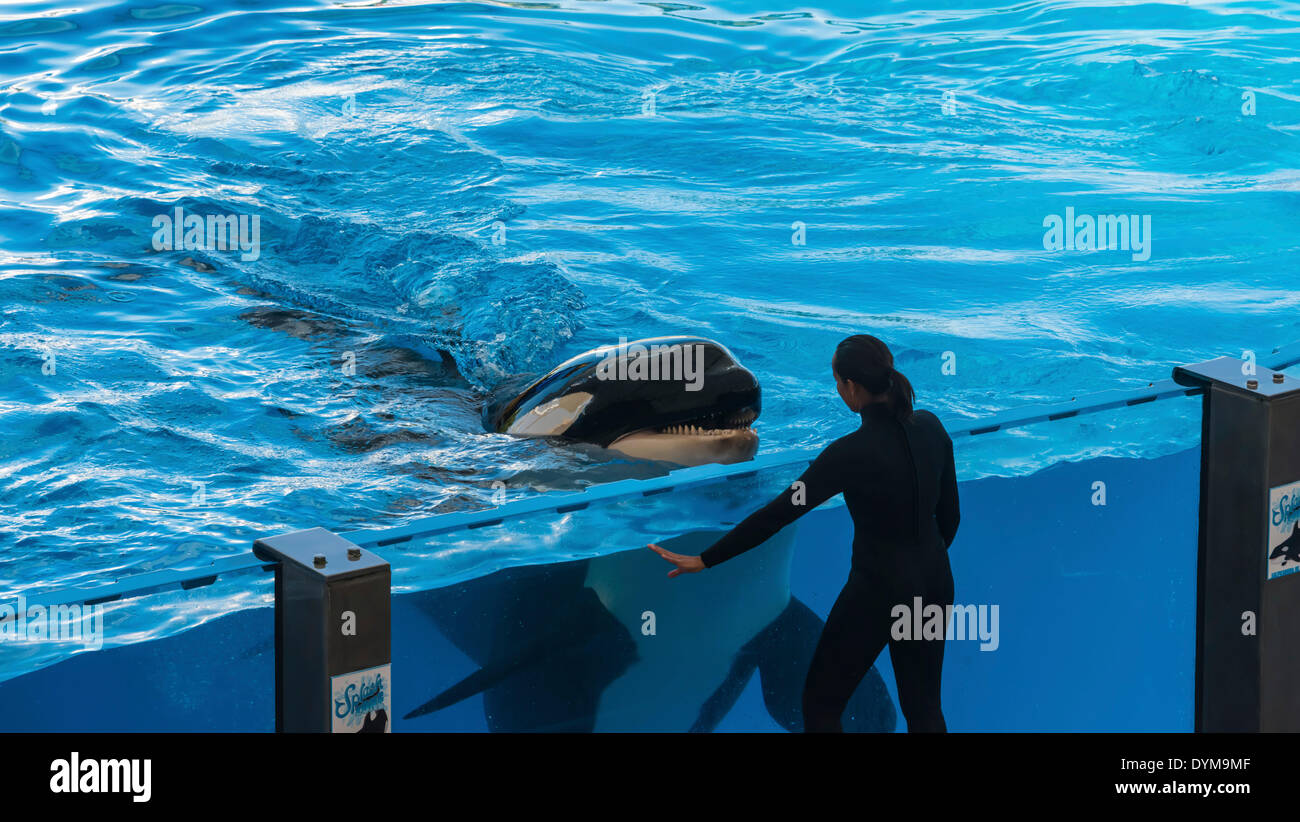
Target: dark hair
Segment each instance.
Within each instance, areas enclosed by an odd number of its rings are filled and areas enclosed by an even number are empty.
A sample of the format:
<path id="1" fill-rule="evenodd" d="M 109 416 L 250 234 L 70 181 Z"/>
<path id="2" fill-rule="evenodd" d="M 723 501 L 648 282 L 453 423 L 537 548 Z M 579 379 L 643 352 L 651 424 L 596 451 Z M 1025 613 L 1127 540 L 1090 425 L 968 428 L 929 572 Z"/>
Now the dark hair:
<path id="1" fill-rule="evenodd" d="M 870 335 L 860 334 L 845 338 L 837 347 L 832 362 L 833 369 L 842 379 L 851 380 L 874 394 L 885 394 L 890 408 L 897 419 L 906 420 L 912 416 L 915 397 L 913 387 L 905 376 L 893 367 L 894 359 L 888 347 L 880 340 Z"/>

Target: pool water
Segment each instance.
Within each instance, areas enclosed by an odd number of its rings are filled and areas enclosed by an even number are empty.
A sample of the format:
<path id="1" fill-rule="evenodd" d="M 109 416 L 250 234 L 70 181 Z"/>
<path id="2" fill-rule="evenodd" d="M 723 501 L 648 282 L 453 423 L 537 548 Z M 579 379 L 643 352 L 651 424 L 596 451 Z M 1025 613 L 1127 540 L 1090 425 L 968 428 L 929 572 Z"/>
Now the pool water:
<path id="1" fill-rule="evenodd" d="M 467 3 L 92 3 L 30 3 L 0 13 L 0 570 L 0 593 L 85 584 L 244 553 L 255 537 L 317 525 L 345 531 L 492 505 L 500 482 L 510 498 L 661 470 L 602 452 L 484 433 L 477 414 L 486 392 L 511 374 L 539 371 L 596 345 L 661 334 L 702 334 L 724 342 L 763 384 L 761 451 L 820 445 L 856 424 L 830 389 L 828 356 L 841 336 L 866 331 L 887 340 L 925 405 L 951 421 L 1165 377 L 1172 365 L 1222 355 L 1259 356 L 1300 336 L 1293 268 L 1300 145 L 1295 3 L 823 3 L 814 8 L 712 0 L 708 6 L 627 2 Z M 1176 455 L 1195 445 L 1195 404 L 1155 404 L 1139 414 L 1055 423 L 961 451 L 962 478 L 1028 475 L 1066 460 Z M 1065 214 L 1132 217 L 1128 250 L 1051 249 L 1046 225 Z M 243 217 L 248 249 L 169 248 L 157 221 L 180 214 Z M 185 615 L 164 607 L 138 613 L 131 639 L 159 638 L 266 598 L 214 587 Z M 406 573 L 437 576 L 437 552 L 407 559 Z"/>

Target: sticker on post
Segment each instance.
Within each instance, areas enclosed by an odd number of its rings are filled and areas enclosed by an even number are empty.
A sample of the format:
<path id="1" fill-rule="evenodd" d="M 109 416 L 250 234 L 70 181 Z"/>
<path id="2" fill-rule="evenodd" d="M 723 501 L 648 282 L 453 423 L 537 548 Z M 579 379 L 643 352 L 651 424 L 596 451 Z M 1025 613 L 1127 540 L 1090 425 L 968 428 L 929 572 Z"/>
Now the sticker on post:
<path id="1" fill-rule="evenodd" d="M 1268 533 L 1268 544 L 1266 578 L 1271 579 L 1300 571 L 1300 481 L 1270 489 L 1270 523 Z"/>
<path id="2" fill-rule="evenodd" d="M 365 732 L 390 733 L 391 699 L 390 664 L 331 677 L 332 733 L 350 733 Z"/>

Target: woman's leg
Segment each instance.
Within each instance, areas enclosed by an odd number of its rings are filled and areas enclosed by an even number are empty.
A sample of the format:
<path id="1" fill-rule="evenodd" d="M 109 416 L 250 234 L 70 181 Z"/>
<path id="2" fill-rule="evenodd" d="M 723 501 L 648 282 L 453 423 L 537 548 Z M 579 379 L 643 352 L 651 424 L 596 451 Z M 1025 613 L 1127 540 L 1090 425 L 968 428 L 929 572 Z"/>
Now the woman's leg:
<path id="1" fill-rule="evenodd" d="M 941 707 L 941 675 L 944 640 L 912 639 L 890 640 L 890 656 L 898 690 L 900 708 L 906 721 L 909 732 L 946 732 L 946 726 Z"/>
<path id="2" fill-rule="evenodd" d="M 893 667 L 899 696 L 900 709 L 906 720 L 909 732 L 946 732 L 946 724 L 941 707 L 941 675 L 949 607 L 954 603 L 953 582 L 950 569 L 945 556 L 941 568 L 935 575 L 927 589 L 927 596 L 923 597 L 922 606 L 937 605 L 943 609 L 943 628 L 938 639 L 926 639 L 922 637 L 900 640 L 890 638 L 889 642 L 891 663 Z"/>
<path id="3" fill-rule="evenodd" d="M 805 684 L 803 698 L 803 720 L 805 732 L 842 732 L 841 719 L 846 706 L 863 678 L 887 643 L 889 636 L 889 608 L 879 593 L 871 590 L 862 576 L 854 572 L 850 576 L 830 612 L 814 653 Z"/>

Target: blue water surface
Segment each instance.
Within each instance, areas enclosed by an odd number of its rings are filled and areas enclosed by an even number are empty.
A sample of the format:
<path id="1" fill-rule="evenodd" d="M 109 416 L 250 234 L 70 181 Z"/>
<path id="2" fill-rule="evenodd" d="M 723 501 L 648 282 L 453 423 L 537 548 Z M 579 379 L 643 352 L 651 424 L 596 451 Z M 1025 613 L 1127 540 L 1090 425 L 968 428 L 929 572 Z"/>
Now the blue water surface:
<path id="1" fill-rule="evenodd" d="M 0 592 L 82 584 L 243 553 L 256 536 L 319 525 L 345 531 L 493 504 L 497 484 L 511 497 L 656 471 L 602 452 L 484 433 L 477 414 L 485 393 L 511 374 L 539 371 L 595 345 L 660 334 L 704 334 L 725 343 L 763 383 L 762 450 L 820 445 L 854 425 L 830 386 L 828 356 L 842 335 L 866 331 L 887 340 L 926 405 L 950 421 L 1166 377 L 1172 365 L 1221 355 L 1260 356 L 1300 336 L 1294 260 L 1300 160 L 1300 6 L 1295 3 L 823 2 L 814 7 L 720 0 L 704 5 L 628 2 L 270 4 L 250 1 L 195 4 L 29 3 L 0 12 Z M 1062 421 L 960 450 L 962 479 L 1027 474 L 1066 459 L 1166 456 L 1196 445 L 1192 402 L 1100 419 Z M 257 252 L 156 248 L 154 219 L 176 212 L 258 218 Z M 1047 250 L 1044 221 L 1068 213 L 1150 218 L 1147 250 Z M 185 619 L 164 608 L 133 637 L 146 638 L 252 603 L 224 594 Z"/>

